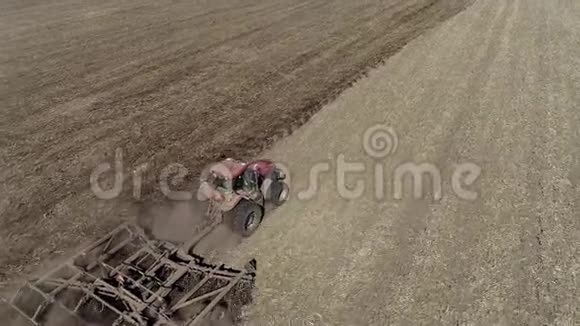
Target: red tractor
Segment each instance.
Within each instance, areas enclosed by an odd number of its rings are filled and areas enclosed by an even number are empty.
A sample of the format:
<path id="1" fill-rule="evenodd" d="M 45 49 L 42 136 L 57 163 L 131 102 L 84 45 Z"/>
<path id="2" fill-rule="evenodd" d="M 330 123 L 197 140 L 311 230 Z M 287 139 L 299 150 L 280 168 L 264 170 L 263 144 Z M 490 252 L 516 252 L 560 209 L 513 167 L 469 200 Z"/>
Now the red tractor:
<path id="1" fill-rule="evenodd" d="M 250 236 L 260 225 L 264 216 L 266 203 L 271 203 L 277 206 L 281 205 L 289 198 L 289 188 L 285 181 L 286 176 L 283 171 L 276 166 L 274 162 L 267 160 L 259 160 L 247 163 L 232 159 L 226 159 L 213 165 L 202 174 L 201 183 L 198 193 L 198 199 L 210 201 L 211 207 L 217 208 L 218 212 L 234 231 L 245 237 Z"/>

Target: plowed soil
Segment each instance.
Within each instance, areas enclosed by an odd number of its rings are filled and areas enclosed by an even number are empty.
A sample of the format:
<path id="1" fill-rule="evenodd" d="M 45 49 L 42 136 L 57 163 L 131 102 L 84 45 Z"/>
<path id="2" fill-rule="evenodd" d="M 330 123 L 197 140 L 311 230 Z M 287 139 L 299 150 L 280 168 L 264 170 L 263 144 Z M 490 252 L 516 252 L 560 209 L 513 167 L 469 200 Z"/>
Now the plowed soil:
<path id="1" fill-rule="evenodd" d="M 189 181 L 206 163 L 225 156 L 249 158 L 303 122 L 323 104 L 347 87 L 370 67 L 379 63 L 426 30 L 451 17 L 466 7 L 471 0 L 368 0 L 364 1 L 290 0 L 275 1 L 255 0 L 137 0 L 38 1 L 32 0 L 7 0 L 0 5 L 0 183 L 0 282 L 29 271 L 84 241 L 92 239 L 121 220 L 135 217 L 139 203 L 162 200 L 163 196 L 156 186 L 160 171 L 170 163 L 181 163 L 190 170 Z M 132 183 L 128 179 L 120 196 L 112 200 L 98 200 L 90 190 L 88 177 L 98 164 L 112 161 L 117 147 L 123 151 L 123 168 L 127 173 L 140 164 L 149 164 L 139 201 L 134 199 Z"/>

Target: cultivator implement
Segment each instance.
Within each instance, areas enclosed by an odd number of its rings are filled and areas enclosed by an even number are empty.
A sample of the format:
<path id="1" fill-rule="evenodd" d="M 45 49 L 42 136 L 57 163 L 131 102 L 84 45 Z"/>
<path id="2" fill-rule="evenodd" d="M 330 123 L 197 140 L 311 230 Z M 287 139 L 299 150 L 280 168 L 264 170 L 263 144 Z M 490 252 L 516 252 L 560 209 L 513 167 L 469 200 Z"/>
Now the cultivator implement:
<path id="1" fill-rule="evenodd" d="M 190 253 L 182 247 L 163 241 L 150 240 L 139 228 L 129 225 L 122 225 L 66 263 L 38 279 L 27 283 L 8 302 L 15 311 L 32 325 L 81 325 L 92 324 L 96 325 L 179 326 L 185 325 L 192 326 L 207 325 L 208 320 L 218 312 L 222 318 L 230 318 L 233 324 L 239 320 L 243 307 L 251 302 L 255 278 L 256 261 L 252 260 L 241 270 L 228 268 L 223 265 L 214 265 L 204 262 L 203 258 Z M 59 321 L 53 324 L 56 317 Z M 62 322 L 63 317 L 68 321 Z"/>

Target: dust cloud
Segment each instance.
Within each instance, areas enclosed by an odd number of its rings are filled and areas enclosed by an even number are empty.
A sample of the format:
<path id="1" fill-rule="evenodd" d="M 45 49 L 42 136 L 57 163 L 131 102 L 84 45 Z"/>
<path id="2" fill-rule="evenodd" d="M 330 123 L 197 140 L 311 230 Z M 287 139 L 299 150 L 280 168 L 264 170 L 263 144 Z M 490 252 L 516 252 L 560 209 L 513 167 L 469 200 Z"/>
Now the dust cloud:
<path id="1" fill-rule="evenodd" d="M 149 236 L 155 239 L 170 242 L 176 244 L 181 244 L 187 242 L 201 232 L 201 231 L 212 222 L 206 214 L 207 208 L 207 202 L 196 200 L 188 201 L 169 201 L 164 203 L 144 206 L 141 213 L 138 218 L 137 224 L 143 228 Z M 242 240 L 241 236 L 234 232 L 224 223 L 217 226 L 197 243 L 192 250 L 195 254 L 201 255 L 210 260 L 219 259 L 220 255 L 238 245 Z"/>
<path id="2" fill-rule="evenodd" d="M 193 237 L 197 231 L 209 222 L 205 214 L 207 208 L 207 204 L 197 201 L 172 201 L 141 208 L 143 210 L 138 219 L 138 224 L 145 229 L 149 236 L 159 240 L 175 243 L 182 243 L 187 241 Z"/>

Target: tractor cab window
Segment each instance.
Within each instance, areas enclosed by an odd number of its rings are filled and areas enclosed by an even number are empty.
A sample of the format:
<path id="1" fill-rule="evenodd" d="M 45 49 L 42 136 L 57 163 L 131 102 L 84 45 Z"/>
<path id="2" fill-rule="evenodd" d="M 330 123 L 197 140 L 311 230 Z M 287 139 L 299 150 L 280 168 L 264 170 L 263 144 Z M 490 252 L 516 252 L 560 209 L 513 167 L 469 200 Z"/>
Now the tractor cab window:
<path id="1" fill-rule="evenodd" d="M 251 193 L 257 191 L 258 191 L 258 187 L 259 177 L 257 172 L 253 169 L 246 169 L 242 174 L 235 179 L 234 184 L 234 190 L 242 190 L 245 192 Z"/>
<path id="2" fill-rule="evenodd" d="M 211 174 L 209 181 L 212 186 L 217 190 L 224 191 L 229 191 L 230 189 L 228 181 L 225 177 L 217 174 Z"/>
<path id="3" fill-rule="evenodd" d="M 233 183 L 233 187 L 234 191 L 236 191 L 244 189 L 244 179 L 243 174 L 237 177 L 236 177 Z"/>

